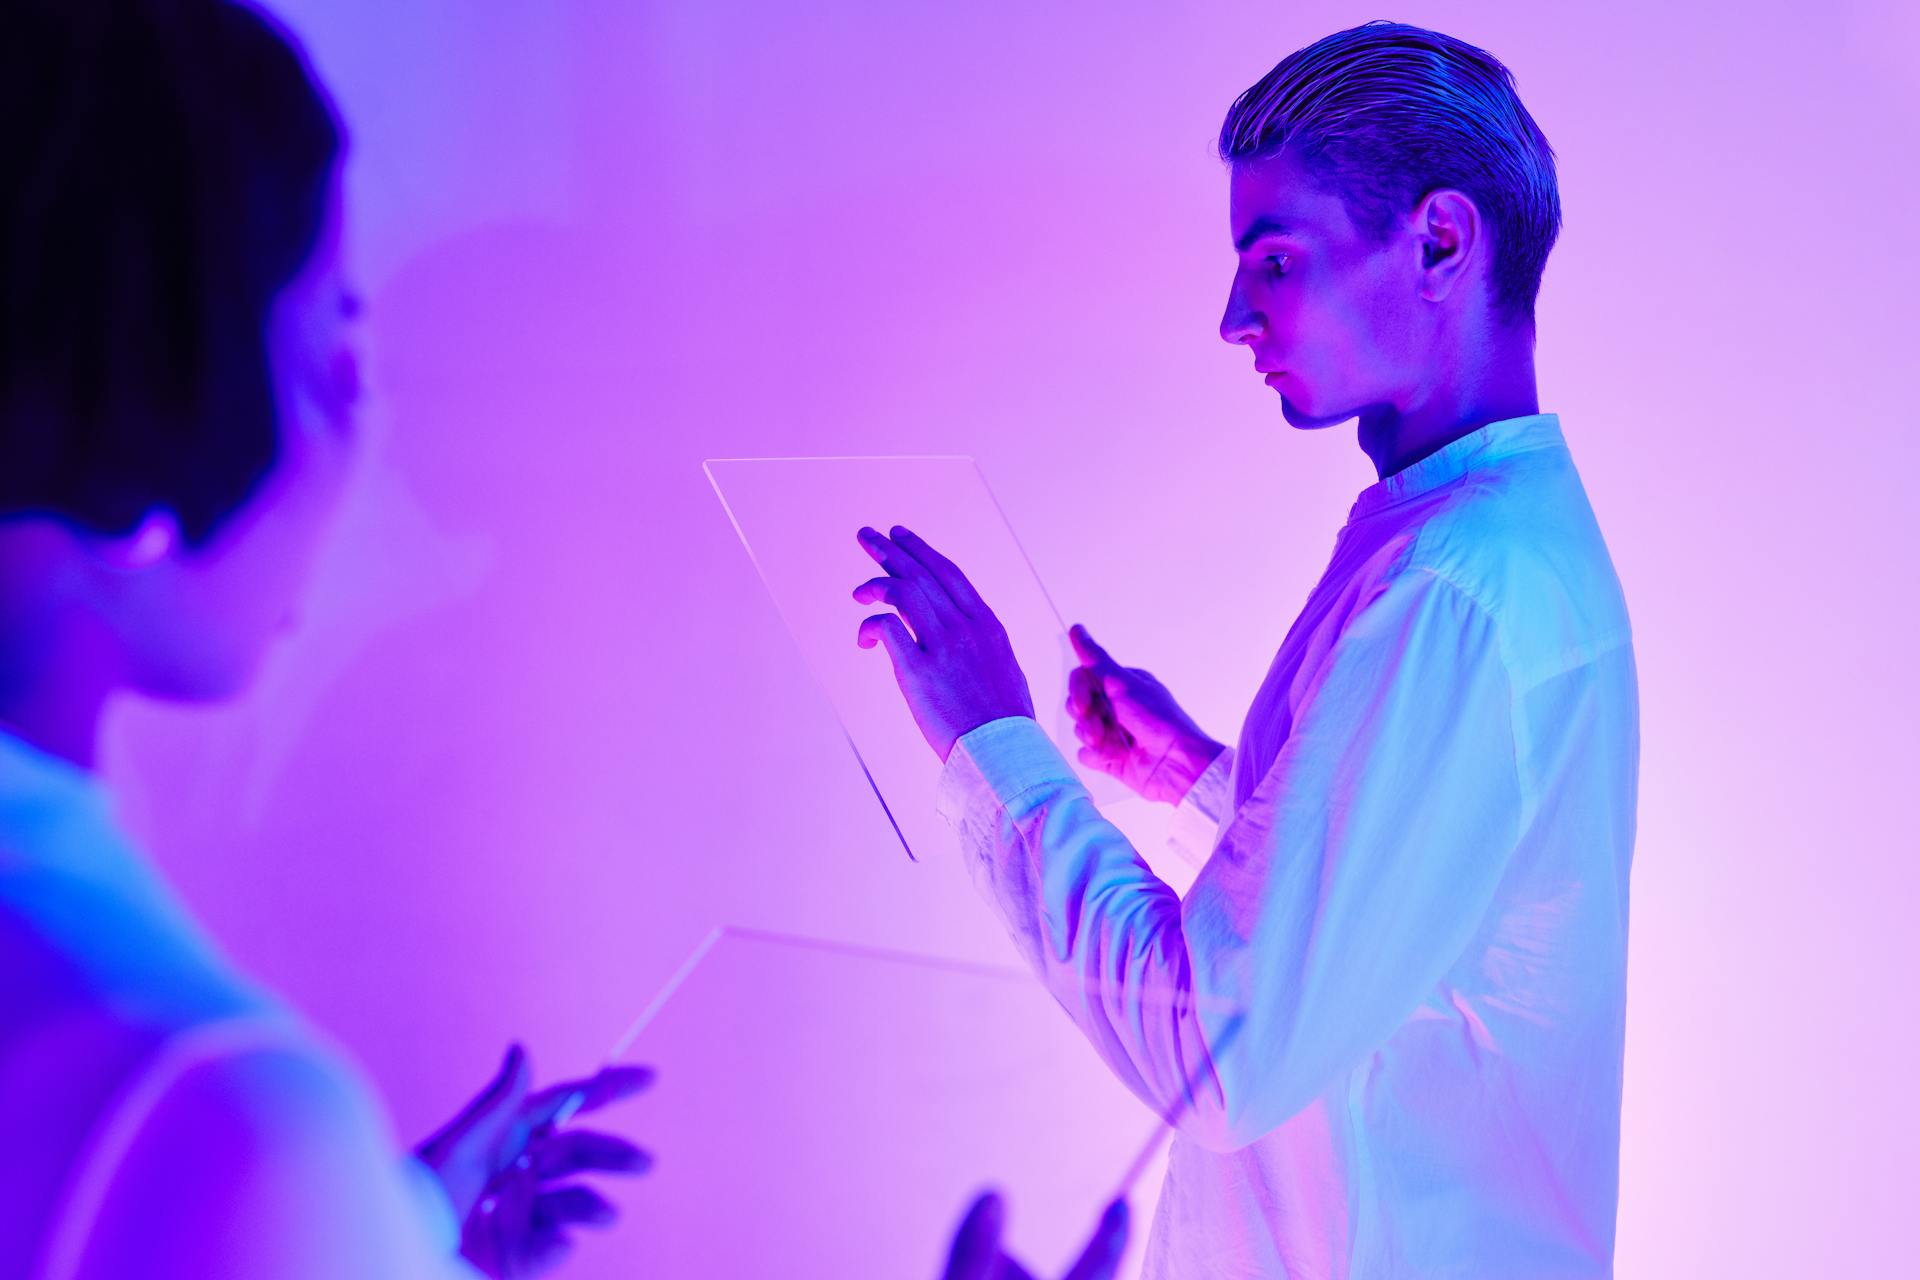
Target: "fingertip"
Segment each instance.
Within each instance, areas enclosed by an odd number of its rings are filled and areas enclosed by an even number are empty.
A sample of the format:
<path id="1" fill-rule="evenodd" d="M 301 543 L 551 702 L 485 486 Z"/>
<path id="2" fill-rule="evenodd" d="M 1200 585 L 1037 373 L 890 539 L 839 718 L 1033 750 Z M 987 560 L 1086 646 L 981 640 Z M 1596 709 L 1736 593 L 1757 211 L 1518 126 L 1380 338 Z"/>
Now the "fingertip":
<path id="1" fill-rule="evenodd" d="M 529 1076 L 529 1055 L 524 1045 L 517 1040 L 509 1043 L 498 1074 L 504 1088 L 510 1088 L 524 1081 Z"/>
<path id="2" fill-rule="evenodd" d="M 944 1275 L 947 1280 L 982 1280 L 1003 1274 L 1000 1240 L 1004 1228 L 1005 1206 L 997 1191 L 988 1187 L 975 1196 L 962 1217 L 953 1238 Z"/>
<path id="3" fill-rule="evenodd" d="M 976 1198 L 969 1216 L 975 1218 L 977 1223 L 990 1230 L 996 1237 L 1001 1233 L 1006 1217 L 1006 1205 L 1003 1195 L 995 1188 L 990 1187 L 982 1190 Z"/>
<path id="4" fill-rule="evenodd" d="M 594 1082 L 610 1098 L 623 1098 L 650 1088 L 656 1079 L 657 1071 L 652 1065 L 636 1064 L 620 1064 L 603 1067 L 597 1075 Z"/>

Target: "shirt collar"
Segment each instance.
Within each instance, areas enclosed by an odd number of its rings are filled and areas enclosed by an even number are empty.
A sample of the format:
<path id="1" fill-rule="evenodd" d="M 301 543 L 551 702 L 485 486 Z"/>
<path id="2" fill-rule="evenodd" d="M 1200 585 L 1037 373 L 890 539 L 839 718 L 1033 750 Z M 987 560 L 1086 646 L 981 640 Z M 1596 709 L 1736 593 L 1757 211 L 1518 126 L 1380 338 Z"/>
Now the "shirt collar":
<path id="1" fill-rule="evenodd" d="M 1565 447 L 1557 413 L 1538 413 L 1491 422 L 1444 445 L 1436 451 L 1361 491 L 1348 517 L 1353 521 L 1441 488 L 1472 471 L 1484 470 L 1511 456 L 1544 448 Z"/>

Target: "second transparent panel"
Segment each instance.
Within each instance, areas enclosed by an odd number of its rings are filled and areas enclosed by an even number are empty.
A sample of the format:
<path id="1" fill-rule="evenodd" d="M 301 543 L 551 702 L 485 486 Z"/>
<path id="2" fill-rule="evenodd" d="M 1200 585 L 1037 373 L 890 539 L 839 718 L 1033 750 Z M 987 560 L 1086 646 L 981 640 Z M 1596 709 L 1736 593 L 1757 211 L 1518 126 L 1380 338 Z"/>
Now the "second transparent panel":
<path id="1" fill-rule="evenodd" d="M 1129 1178 L 1134 1221 L 1125 1276 L 1136 1275 L 1160 1180 L 1156 1140 L 1166 1132 L 1152 1110 L 1122 1087 L 1052 998 L 1024 968 L 950 961 L 757 929 L 717 929 L 654 1002 L 643 1026 L 623 1044 L 619 1060 L 652 1065 L 659 1074 L 652 1092 L 614 1112 L 577 1121 L 615 1127 L 651 1149 L 659 1161 L 647 1178 L 619 1192 L 626 1215 L 613 1232 L 583 1240 L 581 1276 L 821 1277 L 937 1277 L 951 1236 L 974 1193 L 990 1184 L 1004 1191 L 1010 1212 L 1009 1247 L 1040 1275 L 1059 1275 L 1084 1242 L 1104 1206 Z"/>

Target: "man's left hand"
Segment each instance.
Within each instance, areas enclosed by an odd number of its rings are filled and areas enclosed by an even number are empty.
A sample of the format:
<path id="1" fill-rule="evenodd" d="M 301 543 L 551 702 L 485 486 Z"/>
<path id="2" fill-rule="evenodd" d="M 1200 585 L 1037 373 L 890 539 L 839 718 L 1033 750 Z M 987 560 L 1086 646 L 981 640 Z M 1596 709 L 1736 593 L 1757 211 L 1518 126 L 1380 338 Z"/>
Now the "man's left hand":
<path id="1" fill-rule="evenodd" d="M 887 536 L 867 527 L 858 531 L 859 544 L 887 572 L 855 588 L 853 598 L 862 604 L 883 603 L 896 611 L 866 617 L 859 626 L 858 643 L 863 648 L 885 645 L 898 683 L 923 737 L 944 762 L 959 739 L 976 727 L 1007 716 L 1034 717 L 1031 695 L 1004 628 L 959 568 L 910 530 L 896 524 Z"/>

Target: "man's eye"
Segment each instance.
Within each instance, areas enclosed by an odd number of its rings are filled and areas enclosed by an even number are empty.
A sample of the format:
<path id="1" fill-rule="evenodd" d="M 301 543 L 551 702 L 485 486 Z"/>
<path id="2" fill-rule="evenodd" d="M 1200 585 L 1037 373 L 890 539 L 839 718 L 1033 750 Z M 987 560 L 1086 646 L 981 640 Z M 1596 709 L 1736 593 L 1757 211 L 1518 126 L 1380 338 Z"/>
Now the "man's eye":
<path id="1" fill-rule="evenodd" d="M 1276 275 L 1285 274 L 1285 268 L 1290 259 L 1290 255 L 1277 254 L 1267 256 L 1266 262 L 1272 272 Z"/>

